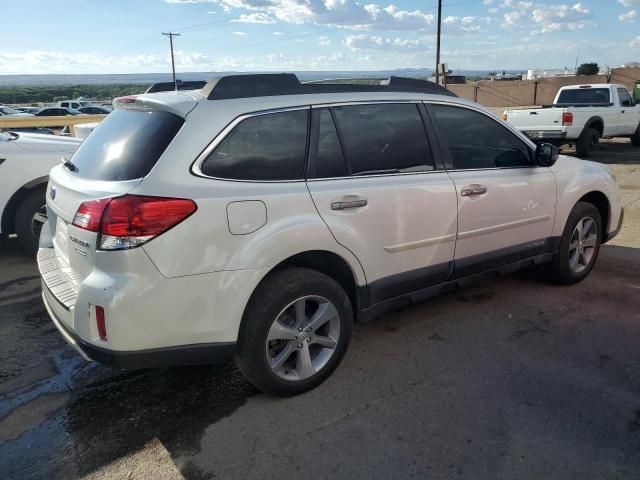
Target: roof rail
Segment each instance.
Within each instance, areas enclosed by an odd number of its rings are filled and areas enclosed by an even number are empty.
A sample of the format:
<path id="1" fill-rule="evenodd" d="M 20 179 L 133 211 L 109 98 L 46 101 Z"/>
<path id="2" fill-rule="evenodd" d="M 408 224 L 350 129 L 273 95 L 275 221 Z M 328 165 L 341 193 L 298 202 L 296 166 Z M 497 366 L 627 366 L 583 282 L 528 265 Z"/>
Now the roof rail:
<path id="1" fill-rule="evenodd" d="M 203 80 L 187 81 L 183 81 L 178 79 L 176 82 L 178 90 L 194 90 L 201 89 L 205 86 L 207 82 Z M 173 81 L 168 82 L 161 82 L 150 85 L 148 89 L 144 93 L 152 93 L 168 91 L 175 91 L 175 86 Z"/>
<path id="2" fill-rule="evenodd" d="M 201 93 L 209 100 L 223 100 L 228 99 L 283 95 L 333 93 L 356 92 L 407 92 L 454 96 L 456 95 L 436 83 L 418 79 L 392 76 L 386 79 L 381 79 L 378 84 L 343 83 L 313 83 L 301 83 L 295 74 L 285 73 L 279 74 L 244 74 L 228 75 L 210 80 L 202 89 Z"/>

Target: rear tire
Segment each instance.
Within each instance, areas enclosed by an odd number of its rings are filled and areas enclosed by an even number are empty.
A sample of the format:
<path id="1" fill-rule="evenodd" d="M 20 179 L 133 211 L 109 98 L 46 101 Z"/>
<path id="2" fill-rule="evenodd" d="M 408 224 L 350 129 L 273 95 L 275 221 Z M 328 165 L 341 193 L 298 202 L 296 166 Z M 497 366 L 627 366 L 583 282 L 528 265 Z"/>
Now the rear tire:
<path id="1" fill-rule="evenodd" d="M 631 138 L 631 142 L 634 147 L 640 147 L 640 125 L 639 125 L 635 133 L 631 135 L 630 140 Z"/>
<path id="2" fill-rule="evenodd" d="M 272 273 L 258 287 L 252 296 L 244 313 L 238 339 L 236 363 L 247 379 L 260 390 L 280 396 L 296 395 L 316 387 L 332 374 L 344 356 L 348 347 L 353 323 L 353 314 L 350 299 L 340 285 L 328 276 L 311 269 L 294 267 Z"/>
<path id="3" fill-rule="evenodd" d="M 600 137 L 600 132 L 597 130 L 592 128 L 588 128 L 581 134 L 576 143 L 576 152 L 579 157 L 584 158 L 590 158 L 595 151 L 597 149 Z"/>
<path id="4" fill-rule="evenodd" d="M 602 221 L 598 209 L 590 203 L 578 202 L 573 209 L 568 217 L 558 249 L 548 269 L 550 277 L 554 282 L 567 285 L 580 282 L 590 273 L 598 257 L 602 236 Z"/>
<path id="5" fill-rule="evenodd" d="M 19 243 L 26 252 L 31 255 L 35 254 L 38 251 L 40 231 L 46 220 L 46 210 L 45 189 L 39 188 L 28 195 L 20 204 L 17 209 L 14 221 L 15 233 L 17 234 Z"/>

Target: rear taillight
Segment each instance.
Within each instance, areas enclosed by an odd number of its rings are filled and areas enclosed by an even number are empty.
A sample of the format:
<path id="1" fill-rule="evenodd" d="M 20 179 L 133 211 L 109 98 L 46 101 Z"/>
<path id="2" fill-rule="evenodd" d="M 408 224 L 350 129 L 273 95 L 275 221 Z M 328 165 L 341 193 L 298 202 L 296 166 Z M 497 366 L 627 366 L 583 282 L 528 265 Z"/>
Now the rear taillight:
<path id="1" fill-rule="evenodd" d="M 77 227 L 94 232 L 99 232 L 100 221 L 105 207 L 111 199 L 109 198 L 102 199 L 87 201 L 82 203 L 75 214 L 72 224 Z"/>
<path id="2" fill-rule="evenodd" d="M 565 126 L 571 126 L 573 121 L 573 114 L 570 112 L 564 112 L 562 115 L 562 125 Z"/>
<path id="3" fill-rule="evenodd" d="M 145 243 L 175 226 L 196 211 L 197 207 L 193 200 L 133 195 L 125 195 L 119 197 L 88 201 L 83 203 L 76 214 L 73 224 L 81 228 L 101 233 L 99 234 L 98 250 L 117 250 L 134 248 Z"/>

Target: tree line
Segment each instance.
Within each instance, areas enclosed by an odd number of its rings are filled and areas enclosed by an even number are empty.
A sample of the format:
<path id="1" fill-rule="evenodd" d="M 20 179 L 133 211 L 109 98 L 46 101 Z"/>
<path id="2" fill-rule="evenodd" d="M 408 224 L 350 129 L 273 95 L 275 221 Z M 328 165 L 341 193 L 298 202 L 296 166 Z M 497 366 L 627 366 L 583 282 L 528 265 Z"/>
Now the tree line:
<path id="1" fill-rule="evenodd" d="M 82 97 L 94 98 L 97 100 L 110 100 L 115 97 L 142 93 L 148 88 L 148 84 L 82 84 L 78 85 L 49 85 L 27 86 L 0 86 L 0 104 L 19 104 L 44 103 L 55 102 Z"/>

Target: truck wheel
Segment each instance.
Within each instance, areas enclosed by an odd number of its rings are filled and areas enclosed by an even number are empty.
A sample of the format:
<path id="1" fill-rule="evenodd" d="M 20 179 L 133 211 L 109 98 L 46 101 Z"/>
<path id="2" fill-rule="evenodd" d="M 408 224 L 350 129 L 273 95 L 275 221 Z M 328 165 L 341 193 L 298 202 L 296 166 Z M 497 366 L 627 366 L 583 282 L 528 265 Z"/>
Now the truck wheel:
<path id="1" fill-rule="evenodd" d="M 602 236 L 602 223 L 600 214 L 597 208 L 588 202 L 578 202 L 573 209 L 568 218 L 561 238 L 559 248 L 548 268 L 551 279 L 557 283 L 564 284 L 573 284 L 581 281 L 589 274 L 595 263 L 599 252 Z"/>
<path id="2" fill-rule="evenodd" d="M 582 133 L 578 139 L 576 143 L 576 152 L 579 157 L 585 158 L 589 158 L 597 148 L 599 143 L 600 135 L 599 131 L 593 128 L 589 128 Z"/>
<path id="3" fill-rule="evenodd" d="M 296 267 L 278 271 L 266 278 L 253 294 L 244 314 L 238 338 L 236 362 L 240 370 L 252 384 L 262 391 L 282 396 L 298 394 L 316 387 L 331 375 L 346 353 L 352 331 L 353 315 L 350 300 L 341 286 L 329 277 L 314 270 Z"/>
<path id="4" fill-rule="evenodd" d="M 39 188 L 28 195 L 20 204 L 16 211 L 14 223 L 15 229 L 19 242 L 25 251 L 30 254 L 34 254 L 38 249 L 40 232 L 47 219 L 45 193 L 45 189 Z"/>
<path id="5" fill-rule="evenodd" d="M 632 145 L 636 147 L 640 147 L 640 124 L 633 135 L 630 136 Z"/>

